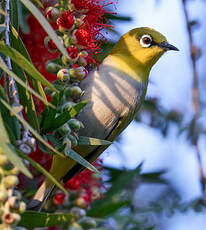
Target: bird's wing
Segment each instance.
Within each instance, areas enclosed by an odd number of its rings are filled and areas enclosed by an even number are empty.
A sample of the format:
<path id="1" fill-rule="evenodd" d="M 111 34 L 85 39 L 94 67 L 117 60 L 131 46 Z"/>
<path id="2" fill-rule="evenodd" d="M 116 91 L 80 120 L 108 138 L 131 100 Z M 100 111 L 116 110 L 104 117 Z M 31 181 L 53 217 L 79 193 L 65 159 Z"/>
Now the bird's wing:
<path id="1" fill-rule="evenodd" d="M 87 79 L 83 81 L 81 87 L 86 91 L 82 99 L 90 99 L 89 103 L 78 116 L 77 118 L 83 122 L 85 128 L 80 131 L 79 135 L 97 138 L 111 141 L 114 141 L 133 119 L 141 104 L 143 98 L 145 94 L 146 86 L 144 82 L 139 82 L 123 74 L 112 68 L 108 61 L 104 61 L 99 70 L 100 71 L 94 71 Z M 79 146 L 74 150 L 82 155 L 88 162 L 92 162 L 109 146 L 85 146 L 81 147 Z M 66 181 L 71 178 L 83 168 L 77 163 L 67 174 L 63 179 Z"/>

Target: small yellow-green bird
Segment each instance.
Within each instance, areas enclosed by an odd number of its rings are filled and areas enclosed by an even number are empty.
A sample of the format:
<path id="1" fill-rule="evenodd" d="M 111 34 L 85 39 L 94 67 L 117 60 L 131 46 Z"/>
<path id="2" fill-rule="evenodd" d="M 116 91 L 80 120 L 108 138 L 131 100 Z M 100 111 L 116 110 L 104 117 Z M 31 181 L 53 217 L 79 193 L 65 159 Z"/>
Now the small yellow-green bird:
<path id="1" fill-rule="evenodd" d="M 82 121 L 85 127 L 78 133 L 80 135 L 112 141 L 116 139 L 119 135 L 128 125 L 133 119 L 140 107 L 144 99 L 147 89 L 149 74 L 152 67 L 163 54 L 169 50 L 179 50 L 167 42 L 167 39 L 160 33 L 150 28 L 143 27 L 134 29 L 123 35 L 114 47 L 112 51 L 104 60 L 97 70 L 90 72 L 88 77 L 81 84 L 81 88 L 86 91 L 82 99 L 89 99 L 89 102 L 77 118 Z M 53 161 L 50 173 L 59 181 L 66 177 L 68 179 L 75 175 L 82 167 L 70 158 L 65 158 L 55 155 Z M 38 190 L 29 206 L 31 207 L 40 206 L 45 200 L 54 186 L 47 178 Z M 99 147 L 95 146 L 89 146 L 91 147 L 79 148 L 74 149 L 87 160 L 91 162 L 95 160 L 107 147 L 103 146 Z"/>

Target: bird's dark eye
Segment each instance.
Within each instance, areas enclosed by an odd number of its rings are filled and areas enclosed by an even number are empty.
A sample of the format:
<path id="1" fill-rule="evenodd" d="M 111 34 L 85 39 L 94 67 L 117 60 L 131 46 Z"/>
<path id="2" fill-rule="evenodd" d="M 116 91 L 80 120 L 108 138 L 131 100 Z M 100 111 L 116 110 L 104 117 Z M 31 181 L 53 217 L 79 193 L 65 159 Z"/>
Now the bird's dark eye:
<path id="1" fill-rule="evenodd" d="M 140 39 L 140 43 L 142 47 L 147 48 L 145 47 L 150 47 L 152 43 L 152 37 L 149 35 L 143 35 Z"/>

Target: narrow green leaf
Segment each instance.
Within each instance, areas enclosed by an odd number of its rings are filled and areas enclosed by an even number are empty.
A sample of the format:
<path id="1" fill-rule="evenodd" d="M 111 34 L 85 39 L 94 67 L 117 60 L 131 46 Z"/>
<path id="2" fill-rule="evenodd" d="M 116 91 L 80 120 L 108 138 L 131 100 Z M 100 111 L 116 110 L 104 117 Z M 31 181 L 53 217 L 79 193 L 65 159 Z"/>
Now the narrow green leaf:
<path id="1" fill-rule="evenodd" d="M 73 159 L 73 160 L 77 162 L 81 165 L 90 170 L 98 174 L 99 175 L 101 175 L 101 173 L 91 164 L 80 155 L 73 150 L 71 148 L 71 150 L 67 152 L 67 156 L 68 156 Z"/>
<path id="2" fill-rule="evenodd" d="M 18 226 L 24 227 L 27 228 L 33 228 L 57 226 L 61 226 L 61 225 L 66 223 L 68 224 L 71 222 L 72 218 L 71 214 L 66 213 L 62 213 L 54 214 L 41 212 L 27 211 L 22 214 L 21 215 L 21 220 L 18 224 Z"/>
<path id="3" fill-rule="evenodd" d="M 72 118 L 78 114 L 79 114 L 82 109 L 88 104 L 89 100 L 85 100 L 83 101 L 82 101 L 71 108 L 70 113 L 71 118 Z"/>
<path id="4" fill-rule="evenodd" d="M 128 201 L 118 201 L 118 202 L 114 200 L 115 201 L 107 202 L 106 202 L 102 205 L 100 206 L 102 207 L 97 210 L 98 209 L 90 209 L 87 214 L 89 216 L 101 217 L 101 218 L 114 214 L 116 211 L 125 206 L 129 206 L 127 205 L 131 204 L 131 201 L 127 200 Z"/>
<path id="5" fill-rule="evenodd" d="M 19 0 L 15 0 L 17 1 L 11 1 L 11 10 L 12 14 L 10 14 L 10 22 L 13 27 L 18 31 L 19 26 L 18 13 L 18 4 Z"/>
<path id="6" fill-rule="evenodd" d="M 68 54 L 66 50 L 59 39 L 55 32 L 49 23 L 46 19 L 42 14 L 31 1 L 27 0 L 21 0 L 21 1 L 25 6 L 33 15 L 39 22 L 42 26 L 49 36 L 53 41 L 57 47 L 61 52 L 61 53 L 67 57 L 68 57 Z"/>
<path id="7" fill-rule="evenodd" d="M 44 175 L 61 190 L 67 195 L 68 195 L 68 192 L 67 191 L 55 178 L 47 171 L 39 164 L 26 155 L 19 150 L 17 148 L 16 151 L 21 158 L 25 159 L 34 167 Z"/>
<path id="8" fill-rule="evenodd" d="M 111 202 L 116 203 L 122 201 L 122 198 L 117 196 L 122 190 L 122 188 L 126 188 L 132 181 L 132 180 L 140 174 L 142 164 L 140 164 L 136 169 L 127 171 L 128 170 L 122 170 L 112 183 L 112 185 L 106 193 L 104 198 L 100 200 L 98 200 L 92 203 L 90 215 L 97 217 L 101 217 L 102 215 L 106 215 L 106 213 L 104 209 L 105 207 L 108 208 Z M 112 198 L 116 197 L 115 198 L 115 199 Z"/>
<path id="9" fill-rule="evenodd" d="M 88 102 L 88 100 L 85 100 L 75 105 L 68 111 L 66 111 L 61 114 L 55 119 L 52 118 L 51 122 L 47 121 L 47 124 L 44 125 L 42 132 L 44 133 L 49 132 L 55 130 L 60 127 L 64 124 L 70 119 L 77 115 L 86 105 Z"/>
<path id="10" fill-rule="evenodd" d="M 102 140 L 100 139 L 94 138 L 83 136 L 79 136 L 78 143 L 78 145 L 92 145 L 97 146 L 101 145 L 99 146 L 104 145 L 109 145 L 113 143 L 111 142 L 106 140 Z"/>
<path id="11" fill-rule="evenodd" d="M 8 133 L 10 139 L 14 144 L 20 137 L 20 126 L 19 122 L 16 118 L 16 117 L 10 115 L 9 111 L 1 104 L 0 105 L 0 109 L 4 123 Z M 0 84 L 0 98 L 2 98 L 6 101 L 8 102 L 8 99 L 2 86 Z"/>
<path id="12" fill-rule="evenodd" d="M 30 29 L 26 19 L 27 19 L 28 14 L 27 13 L 25 14 L 21 3 L 18 1 L 18 11 L 19 21 L 19 25 L 23 33 L 28 34 L 30 31 Z"/>
<path id="13" fill-rule="evenodd" d="M 18 157 L 15 151 L 13 146 L 10 144 L 8 144 L 8 148 L 9 147 L 6 151 L 5 149 L 5 153 L 12 164 L 16 166 L 23 174 L 32 179 L 33 177 L 32 175 L 26 167 L 22 161 L 21 158 Z M 8 151 L 9 148 L 12 151 Z"/>
<path id="14" fill-rule="evenodd" d="M 0 136 L 0 146 L 11 163 L 18 168 L 21 172 L 27 176 L 27 177 L 32 178 L 32 176 L 31 174 L 25 166 L 21 159 L 18 157 L 13 147 L 10 143 L 9 136 L 8 138 L 7 132 L 4 126 L 3 120 L 0 112 L 0 131 L 1 129 Z"/>
<path id="15" fill-rule="evenodd" d="M 8 103 L 2 99 L 0 99 L 0 101 L 11 113 L 15 115 L 18 120 L 26 127 L 27 127 L 29 131 L 33 134 L 36 139 L 37 139 L 42 143 L 48 148 L 54 152 L 55 153 L 62 157 L 64 157 L 66 156 L 58 151 L 48 143 L 31 127 L 20 115 L 16 113 Z"/>
<path id="16" fill-rule="evenodd" d="M 0 68 L 10 76 L 19 84 L 23 87 L 28 91 L 31 93 L 44 103 L 44 104 L 53 108 L 54 108 L 56 107 L 43 98 L 38 94 L 27 84 L 25 84 L 25 82 L 21 80 L 18 76 L 8 69 L 7 65 L 6 65 L 1 57 L 0 58 Z"/>
<path id="17" fill-rule="evenodd" d="M 0 49 L 3 54 L 10 57 L 12 61 L 13 61 L 17 64 L 23 69 L 31 76 L 36 80 L 40 82 L 44 85 L 48 87 L 52 90 L 58 92 L 54 86 L 42 75 L 41 74 L 33 65 L 33 64 L 26 59 L 23 55 L 13 48 L 12 48 L 8 46 L 2 41 L 0 43 Z"/>
<path id="18" fill-rule="evenodd" d="M 16 45 L 12 47 L 14 47 L 14 48 L 24 56 L 28 61 L 32 63 L 31 59 L 19 35 L 15 29 L 15 28 L 11 26 L 11 37 L 10 35 L 11 43 Z M 41 84 L 39 81 L 37 81 L 28 74 L 27 75 L 27 76 L 33 87 L 39 94 L 40 95 L 46 100 L 48 100 L 47 99 Z M 18 6 L 20 5 L 21 7 L 21 3 L 19 3 Z M 20 16 L 20 13 L 19 14 Z"/>
<path id="19" fill-rule="evenodd" d="M 43 5 L 40 0 L 33 0 L 36 4 L 38 7 L 43 8 Z"/>

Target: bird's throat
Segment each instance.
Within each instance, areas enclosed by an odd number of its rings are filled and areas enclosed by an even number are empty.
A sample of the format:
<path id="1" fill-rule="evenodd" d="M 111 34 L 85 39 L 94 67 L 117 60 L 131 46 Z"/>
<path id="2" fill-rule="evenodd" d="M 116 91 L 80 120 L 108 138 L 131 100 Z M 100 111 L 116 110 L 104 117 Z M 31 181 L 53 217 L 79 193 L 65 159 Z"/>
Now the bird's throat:
<path id="1" fill-rule="evenodd" d="M 120 76 L 129 76 L 135 80 L 139 82 L 148 82 L 148 78 L 150 70 L 150 69 L 138 62 L 131 56 L 126 56 L 122 55 L 112 54 L 113 55 L 109 55 L 104 61 L 104 65 L 105 64 L 110 66 L 118 72 Z"/>

